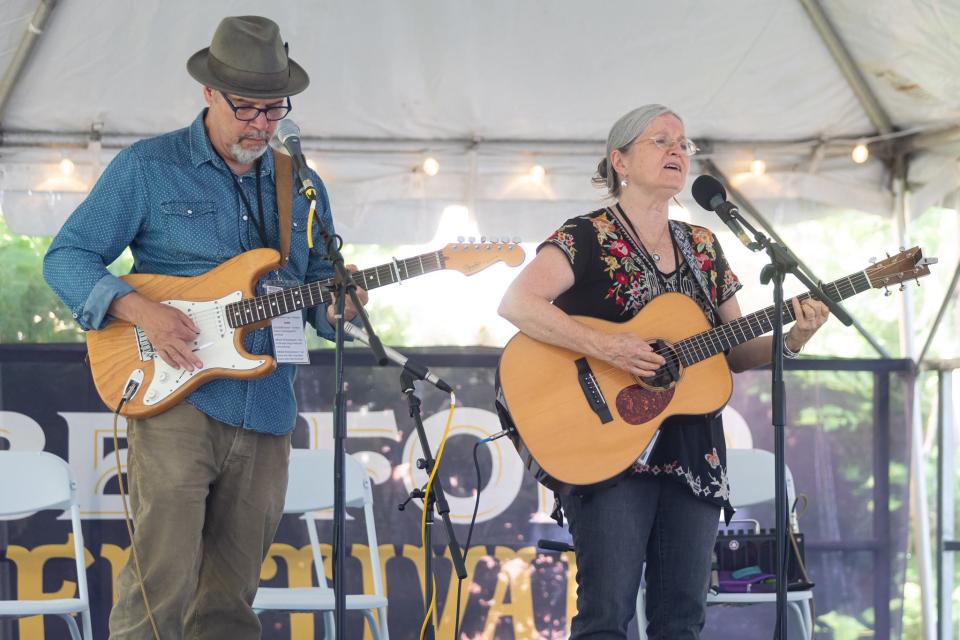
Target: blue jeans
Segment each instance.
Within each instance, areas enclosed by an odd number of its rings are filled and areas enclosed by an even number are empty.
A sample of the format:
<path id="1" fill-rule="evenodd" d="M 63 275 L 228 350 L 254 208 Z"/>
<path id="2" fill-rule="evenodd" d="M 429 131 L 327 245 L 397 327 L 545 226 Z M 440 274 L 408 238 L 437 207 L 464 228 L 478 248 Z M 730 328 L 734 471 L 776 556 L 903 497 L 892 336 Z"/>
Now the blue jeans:
<path id="1" fill-rule="evenodd" d="M 626 638 L 627 626 L 635 614 L 637 595 L 645 562 L 647 631 L 650 640 L 698 639 L 705 620 L 705 603 L 711 568 L 712 550 L 716 539 L 720 507 L 695 497 L 687 487 L 671 477 L 631 476 L 614 486 L 583 496 L 562 496 L 561 501 L 575 545 L 577 564 L 577 615 L 573 618 L 571 639 L 601 639 Z"/>

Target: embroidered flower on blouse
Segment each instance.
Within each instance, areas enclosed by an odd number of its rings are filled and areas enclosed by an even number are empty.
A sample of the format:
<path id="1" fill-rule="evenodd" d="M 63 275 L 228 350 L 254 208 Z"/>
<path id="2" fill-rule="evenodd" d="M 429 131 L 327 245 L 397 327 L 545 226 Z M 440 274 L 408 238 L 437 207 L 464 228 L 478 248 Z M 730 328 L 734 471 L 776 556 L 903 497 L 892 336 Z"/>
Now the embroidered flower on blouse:
<path id="1" fill-rule="evenodd" d="M 704 456 L 707 462 L 710 464 L 711 468 L 716 469 L 720 464 L 720 460 L 716 448 L 713 448 L 711 452 L 708 453 Z"/>
<path id="2" fill-rule="evenodd" d="M 622 240 L 616 240 L 609 245 L 609 251 L 613 254 L 622 257 L 626 257 L 629 253 L 629 248 L 627 244 Z"/>
<path id="3" fill-rule="evenodd" d="M 592 223 L 595 229 L 600 233 L 606 235 L 615 235 L 615 225 L 605 216 L 597 216 L 592 219 Z"/>

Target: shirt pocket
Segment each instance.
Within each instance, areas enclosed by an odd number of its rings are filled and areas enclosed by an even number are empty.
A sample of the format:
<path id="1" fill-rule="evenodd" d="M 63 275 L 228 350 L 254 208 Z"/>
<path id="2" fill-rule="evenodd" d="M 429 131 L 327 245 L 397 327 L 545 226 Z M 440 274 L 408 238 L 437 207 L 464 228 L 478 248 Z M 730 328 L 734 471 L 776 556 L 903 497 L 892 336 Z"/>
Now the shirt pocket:
<path id="1" fill-rule="evenodd" d="M 217 224 L 217 210 L 214 201 L 188 200 L 167 201 L 161 204 L 161 209 L 164 227 L 163 236 L 164 250 L 182 260 L 192 262 L 211 262 L 218 263 L 224 259 L 223 246 Z"/>

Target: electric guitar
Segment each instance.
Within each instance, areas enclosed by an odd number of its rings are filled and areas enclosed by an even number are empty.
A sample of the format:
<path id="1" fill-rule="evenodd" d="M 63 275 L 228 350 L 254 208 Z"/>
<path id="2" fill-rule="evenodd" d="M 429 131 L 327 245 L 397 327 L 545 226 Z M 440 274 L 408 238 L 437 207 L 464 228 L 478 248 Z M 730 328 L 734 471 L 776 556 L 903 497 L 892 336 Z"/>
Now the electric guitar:
<path id="1" fill-rule="evenodd" d="M 635 377 L 606 362 L 536 340 L 520 332 L 511 339 L 501 355 L 497 376 L 497 409 L 509 435 L 527 467 L 543 485 L 558 492 L 586 491 L 610 484 L 629 471 L 654 438 L 664 420 L 675 415 L 713 414 L 723 409 L 732 394 L 732 376 L 723 352 L 773 330 L 774 306 L 712 328 L 696 302 L 680 293 L 665 293 L 653 299 L 633 318 L 623 324 L 576 316 L 583 325 L 605 332 L 631 332 L 645 339 L 667 362 L 648 378 Z M 884 288 L 928 275 L 933 259 L 924 259 L 917 246 L 820 288 L 834 300 L 841 300 L 872 288 Z M 782 309 L 784 324 L 796 320 L 788 300 Z"/>
<path id="2" fill-rule="evenodd" d="M 103 329 L 86 333 L 89 361 L 96 389 L 106 405 L 115 411 L 123 396 L 130 398 L 123 404 L 121 413 L 127 417 L 142 418 L 158 414 L 178 403 L 199 385 L 216 378 L 254 378 L 270 374 L 276 366 L 273 356 L 249 354 L 243 347 L 244 336 L 251 331 L 267 326 L 272 318 L 330 302 L 332 279 L 317 281 L 259 296 L 254 295 L 256 284 L 261 277 L 279 266 L 279 254 L 275 250 L 262 248 L 242 253 L 202 275 L 191 277 L 143 274 L 132 274 L 121 277 L 144 296 L 178 308 L 191 318 L 201 331 L 190 345 L 203 361 L 203 367 L 190 372 L 169 366 L 156 353 L 141 327 L 116 319 Z M 452 269 L 470 276 L 499 261 L 514 267 L 524 262 L 524 250 L 515 243 L 488 242 L 448 244 L 443 249 L 359 271 L 353 274 L 354 283 L 369 290 L 439 270 Z"/>

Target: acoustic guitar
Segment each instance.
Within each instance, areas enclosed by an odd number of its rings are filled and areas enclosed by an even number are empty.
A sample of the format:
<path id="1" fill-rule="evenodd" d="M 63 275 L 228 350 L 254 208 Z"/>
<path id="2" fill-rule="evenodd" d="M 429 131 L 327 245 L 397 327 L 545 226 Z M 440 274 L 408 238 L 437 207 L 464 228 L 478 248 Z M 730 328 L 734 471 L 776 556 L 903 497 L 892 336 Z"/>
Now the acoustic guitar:
<path id="1" fill-rule="evenodd" d="M 120 412 L 127 417 L 142 418 L 158 414 L 178 403 L 199 385 L 216 378 L 253 378 L 267 375 L 275 369 L 276 362 L 270 355 L 251 355 L 243 347 L 244 336 L 251 331 L 267 326 L 272 318 L 330 302 L 333 279 L 317 281 L 259 296 L 255 295 L 256 284 L 261 277 L 279 266 L 279 254 L 275 250 L 263 248 L 242 253 L 202 275 L 189 277 L 143 274 L 132 274 L 121 277 L 143 296 L 178 308 L 191 318 L 201 331 L 191 345 L 203 362 L 203 367 L 190 372 L 171 367 L 155 353 L 147 335 L 139 326 L 116 319 L 102 329 L 86 333 L 89 359 L 96 390 L 106 405 L 115 411 L 124 395 L 129 397 Z M 353 274 L 354 283 L 369 290 L 439 270 L 452 269 L 470 276 L 500 261 L 514 268 L 524 261 L 524 251 L 518 244 L 501 242 L 447 244 L 443 249 L 366 269 Z"/>
<path id="2" fill-rule="evenodd" d="M 603 332 L 630 332 L 643 337 L 666 361 L 651 378 L 638 378 L 607 363 L 518 333 L 508 342 L 501 356 L 497 376 L 497 408 L 508 434 L 528 468 L 540 483 L 560 493 L 582 492 L 608 485 L 627 473 L 646 450 L 666 418 L 676 415 L 712 415 L 722 410 L 732 394 L 732 376 L 723 352 L 773 330 L 774 306 L 712 328 L 694 300 L 680 293 L 665 293 L 653 299 L 630 321 L 618 323 L 574 315 L 576 321 Z M 834 300 L 842 300 L 872 288 L 884 288 L 928 275 L 933 259 L 924 259 L 917 246 L 820 288 Z M 784 323 L 795 321 L 793 310 L 788 300 L 781 310 Z"/>

